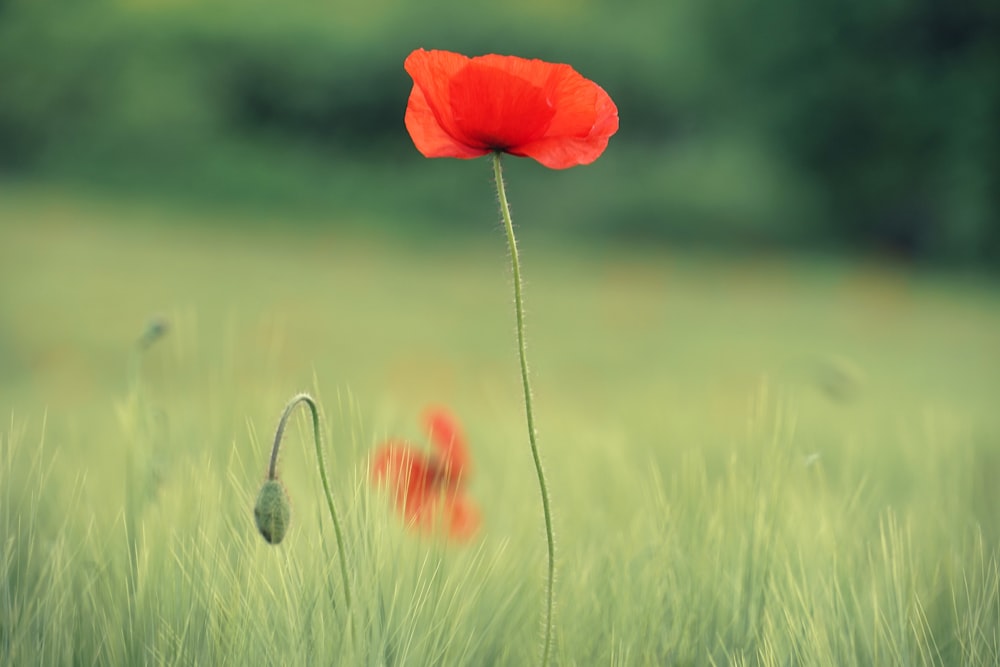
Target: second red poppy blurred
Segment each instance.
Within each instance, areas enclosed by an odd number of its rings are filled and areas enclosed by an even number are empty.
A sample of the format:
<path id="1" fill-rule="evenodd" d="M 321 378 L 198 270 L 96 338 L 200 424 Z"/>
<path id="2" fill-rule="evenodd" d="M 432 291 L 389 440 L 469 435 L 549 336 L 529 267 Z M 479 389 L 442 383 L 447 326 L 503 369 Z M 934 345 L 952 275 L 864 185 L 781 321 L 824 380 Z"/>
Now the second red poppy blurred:
<path id="1" fill-rule="evenodd" d="M 376 484 L 390 487 L 396 507 L 410 527 L 429 533 L 441 526 L 452 539 L 467 540 L 473 537 L 479 528 L 480 516 L 477 507 L 465 494 L 465 483 L 471 471 L 467 442 L 456 419 L 445 408 L 431 408 L 424 413 L 424 420 L 433 450 L 429 453 L 416 448 L 404 440 L 389 440 L 377 450 L 372 462 L 372 475 Z"/>

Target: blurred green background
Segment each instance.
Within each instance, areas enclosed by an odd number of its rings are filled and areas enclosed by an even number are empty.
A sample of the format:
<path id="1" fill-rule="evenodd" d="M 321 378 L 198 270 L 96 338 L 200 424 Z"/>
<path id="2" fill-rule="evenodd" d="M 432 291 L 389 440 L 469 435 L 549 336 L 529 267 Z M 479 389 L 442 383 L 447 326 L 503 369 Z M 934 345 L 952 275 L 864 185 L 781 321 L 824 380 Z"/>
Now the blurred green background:
<path id="1" fill-rule="evenodd" d="M 13 188 L 41 183 L 123 196 L 287 214 L 291 224 L 363 224 L 391 234 L 494 233 L 481 225 L 492 199 L 488 164 L 449 160 L 428 163 L 414 149 L 401 122 L 411 84 L 401 64 L 414 47 L 443 48 L 473 54 L 500 52 L 566 62 L 606 88 L 619 105 L 622 128 L 598 163 L 565 177 L 523 160 L 509 174 L 516 217 L 524 227 L 585 240 L 856 252 L 938 263 L 986 266 L 1000 258 L 1000 11 L 995 1 L 739 1 L 517 0 L 495 4 L 384 0 L 315 3 L 205 0 L 36 1 L 0 0 L 0 183 Z"/>

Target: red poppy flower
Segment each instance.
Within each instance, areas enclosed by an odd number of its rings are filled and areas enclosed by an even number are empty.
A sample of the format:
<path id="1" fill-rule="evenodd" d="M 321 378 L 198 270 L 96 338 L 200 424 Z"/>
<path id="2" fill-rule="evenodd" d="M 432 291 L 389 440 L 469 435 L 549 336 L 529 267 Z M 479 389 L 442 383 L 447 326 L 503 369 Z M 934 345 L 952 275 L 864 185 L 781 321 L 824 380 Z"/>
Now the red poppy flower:
<path id="1" fill-rule="evenodd" d="M 549 168 L 560 169 L 591 163 L 602 154 L 619 125 L 617 107 L 605 91 L 567 65 L 493 54 L 472 58 L 446 51 L 417 49 L 408 56 L 404 64 L 414 83 L 407 106 L 405 124 L 416 147 L 426 157 L 474 158 L 496 151 L 532 158 Z"/>
<path id="2" fill-rule="evenodd" d="M 480 520 L 477 508 L 464 494 L 464 486 L 471 469 L 466 441 L 455 418 L 443 407 L 426 410 L 424 417 L 434 451 L 428 454 L 401 440 L 389 440 L 377 451 L 373 460 L 372 473 L 375 482 L 393 488 L 395 505 L 409 525 L 425 531 L 433 530 L 442 520 L 450 537 L 463 540 L 471 538 L 478 528 Z"/>

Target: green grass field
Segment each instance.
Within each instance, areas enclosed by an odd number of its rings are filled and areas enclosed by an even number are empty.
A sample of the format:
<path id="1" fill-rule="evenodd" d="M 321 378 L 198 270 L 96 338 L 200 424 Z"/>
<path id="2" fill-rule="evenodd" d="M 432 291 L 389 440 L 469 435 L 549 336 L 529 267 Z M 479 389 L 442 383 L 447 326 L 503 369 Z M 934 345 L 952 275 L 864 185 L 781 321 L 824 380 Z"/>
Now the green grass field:
<path id="1" fill-rule="evenodd" d="M 243 224 L 233 213 L 168 209 L 20 189 L 0 195 L 0 618 L 0 664 L 313 665 L 528 665 L 539 657 L 545 550 L 539 495 L 525 435 L 506 248 L 491 208 L 470 223 L 484 230 L 463 239 L 385 239 L 317 221 L 285 235 L 280 219 Z M 1000 291 L 984 279 L 913 272 L 867 261 L 718 256 L 582 247 L 535 236 L 514 209 L 522 234 L 529 340 L 541 450 L 551 485 L 557 545 L 556 665 L 1000 665 Z M 368 456 L 388 436 L 422 442 L 418 413 L 431 403 L 451 406 L 469 434 L 475 467 L 469 488 L 485 520 L 477 541 L 460 546 L 411 534 L 368 478 Z M 297 417 L 285 441 L 280 470 L 294 508 L 286 541 L 274 548 L 257 535 L 252 513 L 278 415 L 287 400 L 302 389 L 314 393 L 323 411 L 327 460 L 344 527 L 353 604 L 348 610 L 306 418 Z M 135 342 L 152 316 L 166 317 L 169 333 L 138 359 Z"/>

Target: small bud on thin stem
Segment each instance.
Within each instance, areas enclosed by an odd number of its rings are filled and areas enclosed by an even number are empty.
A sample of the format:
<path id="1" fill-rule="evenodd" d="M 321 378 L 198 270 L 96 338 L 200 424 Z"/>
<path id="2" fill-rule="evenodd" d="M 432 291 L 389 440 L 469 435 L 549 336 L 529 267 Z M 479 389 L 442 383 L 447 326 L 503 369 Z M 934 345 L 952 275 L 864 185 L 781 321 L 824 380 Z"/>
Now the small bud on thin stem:
<path id="1" fill-rule="evenodd" d="M 319 471 L 330 515 L 334 525 L 345 598 L 349 610 L 351 605 L 351 596 L 341 526 L 329 483 L 322 446 L 318 407 L 312 397 L 304 392 L 293 397 L 287 404 L 282 413 L 276 430 L 269 464 L 268 477 L 260 492 L 255 510 L 255 516 L 259 530 L 269 543 L 276 544 L 283 538 L 290 520 L 287 498 L 283 489 L 277 481 L 276 468 L 279 449 L 290 416 L 297 404 L 304 403 L 310 410 Z"/>

